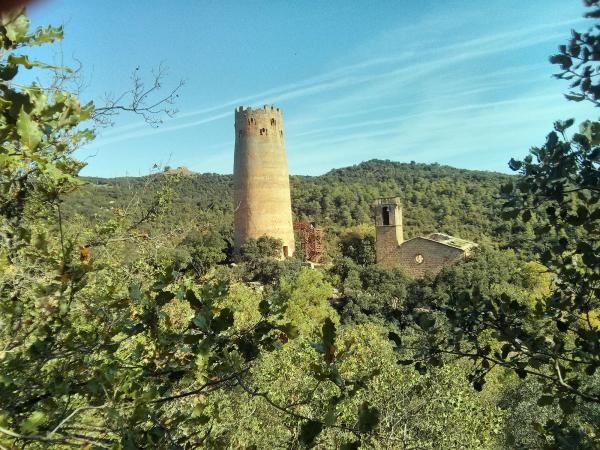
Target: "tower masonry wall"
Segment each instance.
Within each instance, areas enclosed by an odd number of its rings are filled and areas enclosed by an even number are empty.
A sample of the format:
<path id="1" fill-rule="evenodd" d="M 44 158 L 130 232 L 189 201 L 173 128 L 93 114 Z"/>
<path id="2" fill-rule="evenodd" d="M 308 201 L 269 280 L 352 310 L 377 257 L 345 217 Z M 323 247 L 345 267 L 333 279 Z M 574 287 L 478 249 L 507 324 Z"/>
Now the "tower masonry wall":
<path id="1" fill-rule="evenodd" d="M 399 261 L 399 246 L 402 241 L 401 234 L 399 237 L 400 228 L 396 226 L 378 226 L 376 229 L 376 259 L 378 263 L 384 266 L 392 267 L 398 265 Z"/>
<path id="2" fill-rule="evenodd" d="M 259 108 L 238 108 L 235 112 L 234 196 L 234 232 L 235 250 L 239 252 L 240 248 L 247 239 L 268 236 L 281 239 L 283 243 L 281 252 L 282 256 L 291 256 L 295 249 L 291 207 L 288 166 L 284 140 L 282 113 L 280 109 L 270 106 Z"/>
<path id="3" fill-rule="evenodd" d="M 400 199 L 396 197 L 391 198 L 383 198 L 375 200 L 372 206 L 372 211 L 374 215 L 376 230 L 376 256 L 377 262 L 383 265 L 390 266 L 398 265 L 398 249 L 403 241 L 403 225 L 402 208 Z"/>

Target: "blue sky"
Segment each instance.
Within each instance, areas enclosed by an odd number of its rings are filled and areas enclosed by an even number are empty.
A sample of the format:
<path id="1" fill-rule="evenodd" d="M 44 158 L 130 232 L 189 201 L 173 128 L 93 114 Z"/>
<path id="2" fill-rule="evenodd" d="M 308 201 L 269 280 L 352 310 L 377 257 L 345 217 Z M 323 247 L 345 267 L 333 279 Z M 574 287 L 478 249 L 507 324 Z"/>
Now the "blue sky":
<path id="1" fill-rule="evenodd" d="M 590 105 L 564 101 L 567 83 L 551 78 L 556 68 L 548 63 L 548 56 L 569 37 L 571 28 L 583 30 L 591 24 L 581 17 L 584 11 L 581 0 L 498 0 L 292 1 L 200 1 L 44 0 L 29 10 L 33 25 L 65 24 L 65 39 L 59 47 L 67 64 L 75 58 L 83 63 L 86 85 L 83 98 L 99 101 L 106 92 L 120 92 L 129 86 L 129 75 L 137 66 L 145 74 L 162 62 L 169 67 L 168 86 L 186 80 L 177 107 L 180 113 L 155 130 L 133 116 L 121 116 L 114 127 L 100 130 L 97 139 L 77 154 L 89 163 L 82 174 L 98 176 L 140 175 L 148 173 L 154 164 L 184 165 L 198 172 L 231 173 L 233 164 L 233 110 L 237 105 L 275 104 L 283 109 L 290 173 L 313 175 L 374 158 L 446 164 L 461 168 L 506 171 L 509 157 L 523 157 L 532 145 L 542 144 L 555 119 L 598 117 Z M 58 58 L 56 49 L 44 49 L 34 55 L 49 60 Z"/>

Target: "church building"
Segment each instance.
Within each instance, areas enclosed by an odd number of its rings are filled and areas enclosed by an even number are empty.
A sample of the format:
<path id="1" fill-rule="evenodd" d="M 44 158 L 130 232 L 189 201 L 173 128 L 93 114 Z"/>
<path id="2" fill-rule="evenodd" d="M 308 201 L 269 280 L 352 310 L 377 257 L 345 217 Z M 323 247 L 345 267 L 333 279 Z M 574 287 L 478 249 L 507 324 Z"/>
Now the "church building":
<path id="1" fill-rule="evenodd" d="M 377 199 L 373 204 L 372 209 L 375 217 L 376 235 L 376 256 L 378 264 L 393 267 L 400 267 L 409 275 L 415 278 L 419 278 L 429 274 L 435 274 L 444 268 L 454 264 L 470 254 L 477 245 L 475 243 L 441 233 L 433 233 L 426 236 L 420 236 L 404 241 L 403 235 L 402 212 L 402 207 L 399 197 Z"/>

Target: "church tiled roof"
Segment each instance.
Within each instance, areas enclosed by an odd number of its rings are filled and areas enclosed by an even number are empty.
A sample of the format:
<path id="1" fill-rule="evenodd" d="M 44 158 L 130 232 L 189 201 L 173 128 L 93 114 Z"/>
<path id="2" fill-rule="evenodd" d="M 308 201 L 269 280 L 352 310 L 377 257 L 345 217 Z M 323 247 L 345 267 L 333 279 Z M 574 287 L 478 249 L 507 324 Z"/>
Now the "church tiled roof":
<path id="1" fill-rule="evenodd" d="M 471 241 L 466 240 L 449 235 L 441 233 L 433 233 L 422 237 L 436 242 L 456 248 L 466 251 L 478 246 L 477 244 Z"/>

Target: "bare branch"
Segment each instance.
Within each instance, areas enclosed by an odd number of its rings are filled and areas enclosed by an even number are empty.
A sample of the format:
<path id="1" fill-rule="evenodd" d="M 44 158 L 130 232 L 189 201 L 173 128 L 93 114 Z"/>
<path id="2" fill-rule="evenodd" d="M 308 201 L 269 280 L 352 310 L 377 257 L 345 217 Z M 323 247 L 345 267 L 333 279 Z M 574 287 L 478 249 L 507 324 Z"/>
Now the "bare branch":
<path id="1" fill-rule="evenodd" d="M 118 95 L 110 94 L 105 95 L 104 106 L 96 108 L 93 114 L 93 119 L 100 127 L 112 126 L 114 117 L 121 112 L 131 112 L 142 117 L 145 122 L 154 127 L 158 127 L 163 121 L 163 116 L 172 117 L 178 112 L 173 106 L 179 96 L 179 91 L 185 84 L 183 80 L 179 81 L 175 87 L 171 89 L 164 95 L 158 95 L 163 88 L 163 82 L 167 75 L 167 68 L 161 63 L 157 69 L 151 72 L 152 80 L 149 87 L 144 81 L 141 75 L 139 66 L 134 70 L 131 76 L 132 87 Z"/>

